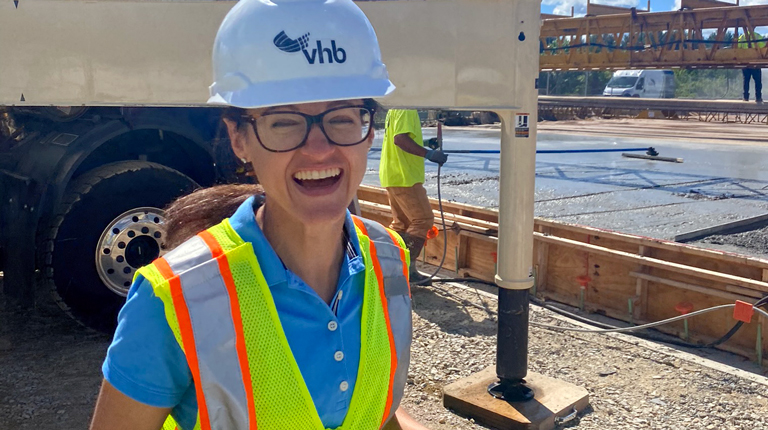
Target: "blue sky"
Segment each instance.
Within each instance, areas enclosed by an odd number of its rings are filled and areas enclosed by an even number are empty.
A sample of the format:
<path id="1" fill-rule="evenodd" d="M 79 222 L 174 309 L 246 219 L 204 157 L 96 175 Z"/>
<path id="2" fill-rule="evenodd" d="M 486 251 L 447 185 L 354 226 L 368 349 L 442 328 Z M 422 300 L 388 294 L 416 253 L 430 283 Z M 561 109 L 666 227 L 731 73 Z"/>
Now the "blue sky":
<path id="1" fill-rule="evenodd" d="M 576 16 L 585 15 L 587 0 L 542 0 L 542 4 L 541 11 L 545 13 L 551 13 L 565 15 L 570 15 L 571 7 L 574 6 Z M 636 7 L 639 9 L 646 9 L 649 0 L 596 0 L 593 2 L 602 4 L 629 7 Z M 680 0 L 651 0 L 651 11 L 656 12 L 675 10 L 679 8 Z M 740 0 L 739 5 L 749 5 L 768 4 L 768 0 Z M 735 6 L 736 0 L 723 0 L 733 2 Z"/>

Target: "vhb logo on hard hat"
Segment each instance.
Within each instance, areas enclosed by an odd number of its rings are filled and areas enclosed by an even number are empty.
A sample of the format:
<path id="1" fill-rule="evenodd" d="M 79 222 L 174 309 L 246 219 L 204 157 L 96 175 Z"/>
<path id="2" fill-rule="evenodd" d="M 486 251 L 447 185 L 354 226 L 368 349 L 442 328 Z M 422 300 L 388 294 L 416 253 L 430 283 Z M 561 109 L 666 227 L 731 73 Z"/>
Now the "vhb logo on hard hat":
<path id="1" fill-rule="evenodd" d="M 244 108 L 254 108 L 326 101 L 385 97 L 395 89 L 389 79 L 386 67 L 382 62 L 381 53 L 375 32 L 366 16 L 351 0 L 240 0 L 225 17 L 217 33 L 213 49 L 213 82 L 210 88 L 209 103 Z"/>
<path id="2" fill-rule="evenodd" d="M 327 63 L 344 63 L 346 60 L 346 52 L 343 48 L 337 47 L 335 39 L 330 41 L 331 47 L 323 48 L 322 42 L 319 39 L 316 43 L 316 48 L 312 49 L 311 55 L 308 50 L 308 43 L 310 33 L 306 33 L 295 40 L 288 37 L 284 31 L 280 31 L 273 40 L 274 45 L 283 52 L 292 53 L 302 51 L 306 59 L 309 64 L 315 64 L 319 57 L 319 64 L 324 64 L 324 54 L 327 54 Z"/>

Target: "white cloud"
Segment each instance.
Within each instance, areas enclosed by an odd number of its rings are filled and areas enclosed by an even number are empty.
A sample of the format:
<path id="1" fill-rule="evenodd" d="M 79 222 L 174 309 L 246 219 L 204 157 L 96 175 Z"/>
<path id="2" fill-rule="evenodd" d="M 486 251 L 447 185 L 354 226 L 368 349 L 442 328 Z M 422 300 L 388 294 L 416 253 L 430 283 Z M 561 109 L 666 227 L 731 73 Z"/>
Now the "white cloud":
<path id="1" fill-rule="evenodd" d="M 768 4 L 768 0 L 739 0 L 739 5 L 742 6 L 765 5 Z M 681 0 L 674 0 L 674 6 L 672 10 L 679 10 L 681 5 Z M 733 3 L 734 7 L 736 4 L 736 0 L 719 0 L 729 3 Z"/>
<path id="2" fill-rule="evenodd" d="M 554 14 L 563 15 L 570 15 L 572 6 L 574 9 L 574 16 L 582 16 L 586 14 L 586 0 L 542 0 L 542 3 L 546 5 L 555 5 L 553 12 Z M 599 0 L 594 3 L 604 4 L 612 6 L 631 7 L 636 7 L 644 10 L 647 5 L 647 0 L 639 1 L 641 0 Z M 768 0 L 751 0 L 754 1 L 761 1 L 768 2 Z M 681 0 L 675 0 L 679 2 Z"/>
<path id="3" fill-rule="evenodd" d="M 584 15 L 586 12 L 586 3 L 580 0 L 542 0 L 542 3 L 546 5 L 556 5 L 553 9 L 553 14 L 562 15 L 570 15 L 572 6 L 576 7 L 575 8 L 575 16 Z"/>

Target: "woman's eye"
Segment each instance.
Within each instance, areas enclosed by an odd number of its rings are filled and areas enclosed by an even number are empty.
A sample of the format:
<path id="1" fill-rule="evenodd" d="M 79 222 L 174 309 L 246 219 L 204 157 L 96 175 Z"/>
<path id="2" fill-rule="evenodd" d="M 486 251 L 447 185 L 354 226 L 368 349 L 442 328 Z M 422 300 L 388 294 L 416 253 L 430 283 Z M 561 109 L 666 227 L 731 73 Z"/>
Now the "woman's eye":
<path id="1" fill-rule="evenodd" d="M 273 128 L 288 128 L 300 126 L 300 122 L 293 120 L 280 120 L 273 122 L 271 126 Z"/>
<path id="2" fill-rule="evenodd" d="M 330 124 L 337 125 L 345 125 L 354 124 L 355 122 L 354 118 L 346 116 L 339 116 L 332 118 L 329 120 Z"/>

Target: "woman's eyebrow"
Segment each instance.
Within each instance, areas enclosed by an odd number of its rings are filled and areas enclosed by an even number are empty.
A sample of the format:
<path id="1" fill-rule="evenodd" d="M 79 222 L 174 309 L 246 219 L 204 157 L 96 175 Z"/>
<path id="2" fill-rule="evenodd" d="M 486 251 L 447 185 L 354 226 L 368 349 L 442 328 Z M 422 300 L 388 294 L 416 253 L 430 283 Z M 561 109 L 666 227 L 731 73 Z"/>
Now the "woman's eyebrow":
<path id="1" fill-rule="evenodd" d="M 275 106 L 267 108 L 263 113 L 268 113 L 274 111 L 293 110 L 298 111 L 298 107 L 295 105 L 283 105 L 279 106 Z"/>
<path id="2" fill-rule="evenodd" d="M 327 106 L 329 108 L 337 107 L 342 106 L 356 106 L 360 104 L 361 103 L 353 103 L 353 101 L 349 100 L 339 100 L 337 101 L 329 102 Z"/>

